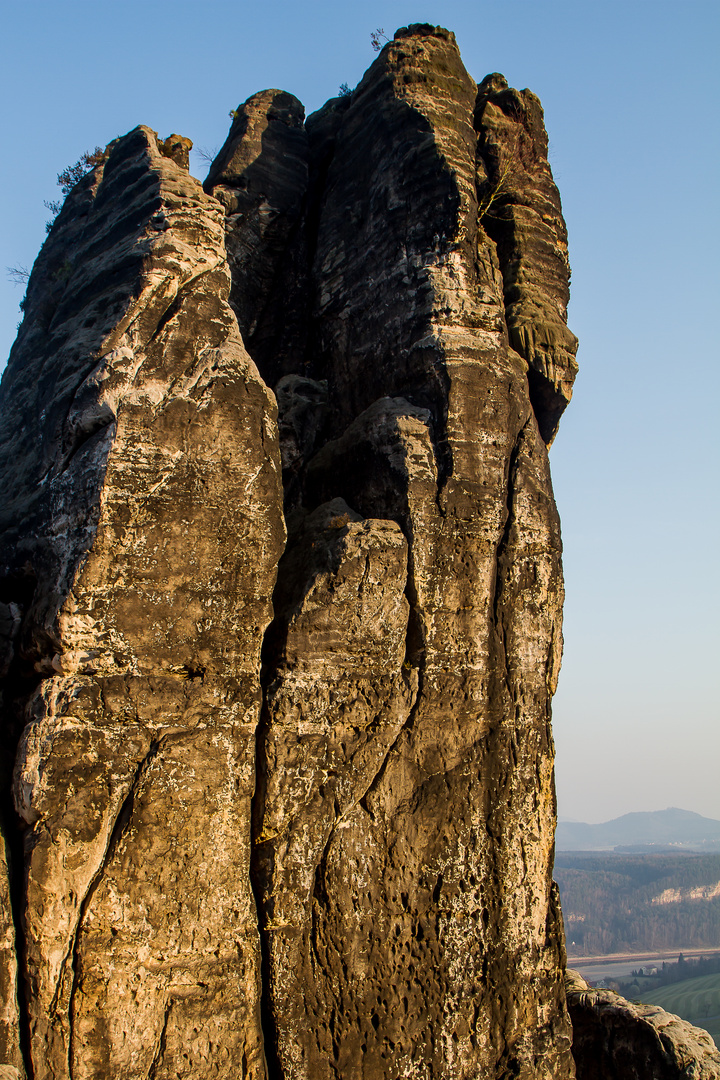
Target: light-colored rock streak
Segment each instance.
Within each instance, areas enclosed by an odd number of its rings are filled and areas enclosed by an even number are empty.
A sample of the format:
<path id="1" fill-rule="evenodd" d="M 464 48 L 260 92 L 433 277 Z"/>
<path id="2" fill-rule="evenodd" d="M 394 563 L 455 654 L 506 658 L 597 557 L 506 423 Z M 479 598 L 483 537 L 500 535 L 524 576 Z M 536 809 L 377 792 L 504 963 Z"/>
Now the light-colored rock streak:
<path id="1" fill-rule="evenodd" d="M 720 896 L 720 881 L 717 884 L 684 889 L 676 888 L 669 888 L 664 890 L 657 896 L 651 899 L 651 904 L 662 905 L 666 905 L 681 902 L 687 900 L 711 900 Z"/>

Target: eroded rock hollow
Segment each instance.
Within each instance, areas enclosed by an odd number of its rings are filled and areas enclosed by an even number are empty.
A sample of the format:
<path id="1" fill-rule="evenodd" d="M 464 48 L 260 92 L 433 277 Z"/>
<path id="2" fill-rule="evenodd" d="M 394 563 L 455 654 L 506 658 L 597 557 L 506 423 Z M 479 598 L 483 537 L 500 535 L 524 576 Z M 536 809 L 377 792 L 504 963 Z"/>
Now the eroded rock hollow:
<path id="1" fill-rule="evenodd" d="M 422 24 L 397 31 L 355 90 L 308 117 L 291 93 L 264 90 L 241 105 L 203 188 L 187 171 L 187 141 L 139 127 L 108 147 L 102 161 L 72 189 L 34 266 L 20 330 L 2 385 L 0 440 L 3 491 L 0 602 L 4 758 L 0 1062 L 38 1080 L 214 1078 L 265 1080 L 445 1080 L 475 1077 L 573 1077 L 560 919 L 551 873 L 555 813 L 550 705 L 561 657 L 562 550 L 546 452 L 573 387 L 576 342 L 566 325 L 568 274 L 566 235 L 538 99 L 494 74 L 477 86 L 464 69 L 452 33 Z"/>

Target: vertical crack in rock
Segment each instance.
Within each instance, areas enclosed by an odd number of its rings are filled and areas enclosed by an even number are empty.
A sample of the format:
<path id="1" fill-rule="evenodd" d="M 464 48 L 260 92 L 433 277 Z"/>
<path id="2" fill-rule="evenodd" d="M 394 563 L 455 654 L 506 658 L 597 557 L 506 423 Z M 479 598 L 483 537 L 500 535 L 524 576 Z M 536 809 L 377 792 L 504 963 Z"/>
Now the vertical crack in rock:
<path id="1" fill-rule="evenodd" d="M 165 1008 L 162 1026 L 158 1040 L 157 1047 L 147 1074 L 147 1080 L 155 1080 L 158 1068 L 162 1065 L 166 1049 L 166 1042 L 168 1025 L 173 1004 L 172 998 L 168 998 Z"/>
<path id="2" fill-rule="evenodd" d="M 562 594 L 559 525 L 553 505 L 546 455 L 535 424 L 528 424 L 520 432 L 509 479 L 508 520 L 498 558 L 495 603 L 498 648 L 501 653 L 497 682 L 504 682 L 505 718 L 491 733 L 489 746 L 498 787 L 486 809 L 495 877 L 503 886 L 494 916 L 504 927 L 503 937 L 507 942 L 519 920 L 517 894 L 507 892 L 507 882 L 521 880 L 540 911 L 544 911 L 543 922 L 535 916 L 528 952 L 537 978 L 562 999 L 558 976 L 564 962 L 562 932 L 550 916 L 554 904 L 551 880 L 551 841 L 545 859 L 538 859 L 531 845 L 544 834 L 552 836 L 556 813 L 552 770 L 553 750 L 549 726 L 549 695 L 554 692 L 561 645 L 558 628 Z M 502 973 L 510 972 L 514 983 L 523 985 L 527 977 L 525 957 L 499 954 L 490 970 L 500 961 Z M 510 809 L 522 793 L 526 831 L 516 846 L 509 842 L 508 832 L 515 828 Z M 544 1037 L 553 1041 L 559 1058 L 569 1054 L 569 1036 L 560 1023 L 560 1013 Z M 513 1010 L 502 997 L 497 1004 L 499 1021 L 505 1026 L 512 1022 Z M 547 943 L 555 941 L 558 961 L 548 965 Z M 508 1046 L 508 1068 L 517 1058 L 517 1047 Z M 533 662 L 522 662 L 524 652 Z"/>
<path id="3" fill-rule="evenodd" d="M 417 658 L 417 647 L 415 642 L 411 643 L 412 632 L 411 628 L 413 620 L 420 622 L 420 614 L 412 599 L 417 596 L 412 579 L 412 573 L 409 572 L 405 593 L 409 606 L 408 629 L 406 635 L 405 659 L 403 661 L 403 670 L 412 668 L 415 682 L 408 714 L 385 753 L 374 776 L 363 793 L 357 800 L 357 804 L 362 807 L 372 819 L 373 811 L 368 800 L 382 780 L 389 761 L 402 737 L 411 730 L 422 698 L 425 660 L 425 652 L 422 648 Z M 412 665 L 408 659 L 411 653 L 418 659 L 417 665 Z M 327 842 L 323 855 L 324 857 L 330 845 L 332 833 Z M 412 566 L 412 559 L 409 559 L 409 570 Z"/>
<path id="4" fill-rule="evenodd" d="M 338 497 L 305 514 L 281 562 L 275 596 L 276 619 L 281 630 L 273 676 L 266 689 L 267 722 L 263 726 L 258 757 L 261 776 L 255 820 L 255 888 L 267 951 L 274 1032 L 283 1029 L 298 1007 L 291 984 L 313 967 L 313 915 L 317 900 L 315 885 L 324 850 L 357 804 L 409 710 L 414 694 L 403 673 L 408 606 L 405 598 L 407 543 L 394 522 L 363 518 Z M 278 1065 L 283 1076 L 289 1071 L 287 1042 L 283 1039 Z M 290 1054 L 305 1055 L 302 1042 Z M 338 666 L 337 651 L 344 659 Z"/>
<path id="5" fill-rule="evenodd" d="M 265 889 L 267 881 L 266 853 L 263 849 L 262 833 L 268 764 L 265 749 L 269 720 L 267 703 L 268 671 L 272 671 L 281 647 L 277 639 L 283 628 L 275 620 L 269 626 L 264 639 L 262 655 L 265 669 L 262 676 L 262 688 L 263 696 L 255 742 L 255 784 L 251 805 L 251 831 L 250 876 L 258 927 L 261 963 L 260 1017 L 263 1039 L 263 1051 L 268 1080 L 282 1080 L 283 1076 L 277 1049 L 278 1039 L 273 1009 L 272 976 L 265 896 Z"/>
<path id="6" fill-rule="evenodd" d="M 135 796 L 147 765 L 158 753 L 161 745 L 160 741 L 154 741 L 146 754 L 139 763 L 132 778 L 127 794 L 123 800 L 109 835 L 108 844 L 97 869 L 90 881 L 86 892 L 79 903 L 77 922 L 72 935 L 69 951 L 60 968 L 56 991 L 50 1005 L 51 1012 L 56 1014 L 63 994 L 63 985 L 67 976 L 67 967 L 69 964 L 72 972 L 66 1004 L 69 1026 L 67 1070 L 71 1080 L 73 1076 L 75 995 L 78 983 L 80 958 L 78 945 L 84 919 L 96 890 L 102 879 L 108 866 L 116 852 L 119 842 L 131 819 Z"/>
<path id="7" fill-rule="evenodd" d="M 530 421 L 527 421 L 519 433 L 510 454 L 508 462 L 506 511 L 503 529 L 496 550 L 492 599 L 492 621 L 501 653 L 501 671 L 508 697 L 508 701 L 512 703 L 513 693 L 509 678 L 505 628 L 503 622 L 502 611 L 500 602 L 503 584 L 503 569 L 515 516 L 516 474 L 518 459 L 523 439 Z"/>
<path id="8" fill-rule="evenodd" d="M 32 600 L 35 584 L 32 575 L 23 574 L 4 580 L 0 585 L 0 674 L 2 689 L 3 720 L 0 730 L 2 749 L 0 756 L 0 997 L 3 1006 L 0 1015 L 0 1059 L 19 1069 L 21 1074 L 34 1080 L 30 1050 L 30 1013 L 29 988 L 25 979 L 23 961 L 26 954 L 26 943 L 22 915 L 24 899 L 24 858 L 23 831 L 15 813 L 10 790 L 10 777 L 22 721 L 15 703 L 39 682 L 36 672 L 28 672 L 17 654 L 23 615 Z"/>

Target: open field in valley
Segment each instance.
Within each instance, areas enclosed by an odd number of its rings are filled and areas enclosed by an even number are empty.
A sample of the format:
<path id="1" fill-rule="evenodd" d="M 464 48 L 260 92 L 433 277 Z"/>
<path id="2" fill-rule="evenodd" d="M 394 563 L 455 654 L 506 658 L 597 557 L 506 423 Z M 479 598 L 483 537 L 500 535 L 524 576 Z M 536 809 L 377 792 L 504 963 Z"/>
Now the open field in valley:
<path id="1" fill-rule="evenodd" d="M 685 980 L 668 986 L 642 990 L 642 999 L 645 1003 L 658 1005 L 669 1012 L 673 1013 L 708 1031 L 720 1048 L 720 973 Z"/>

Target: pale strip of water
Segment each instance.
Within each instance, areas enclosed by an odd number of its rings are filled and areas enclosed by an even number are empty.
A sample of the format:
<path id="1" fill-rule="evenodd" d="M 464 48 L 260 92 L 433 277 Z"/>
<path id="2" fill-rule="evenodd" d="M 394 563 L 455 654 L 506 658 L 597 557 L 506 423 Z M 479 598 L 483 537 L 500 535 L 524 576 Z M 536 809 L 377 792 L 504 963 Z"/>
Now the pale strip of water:
<path id="1" fill-rule="evenodd" d="M 595 982 L 608 979 L 615 979 L 629 977 L 633 970 L 638 970 L 641 966 L 645 972 L 650 967 L 662 968 L 662 961 L 649 961 L 644 958 L 634 958 L 623 962 L 591 964 L 585 965 L 582 960 L 568 961 L 568 966 L 579 972 L 589 982 Z"/>
<path id="2" fill-rule="evenodd" d="M 655 967 L 661 971 L 663 962 L 673 963 L 678 960 L 679 953 L 666 953 L 657 954 L 636 954 L 614 959 L 602 960 L 597 957 L 581 958 L 568 958 L 567 967 L 577 971 L 588 981 L 593 983 L 610 979 L 627 979 L 634 970 L 643 969 L 644 973 L 649 974 L 649 969 Z M 703 950 L 691 949 L 683 952 L 686 959 L 702 956 L 709 957 L 719 955 L 718 950 Z M 689 972 L 688 978 L 697 973 Z"/>

